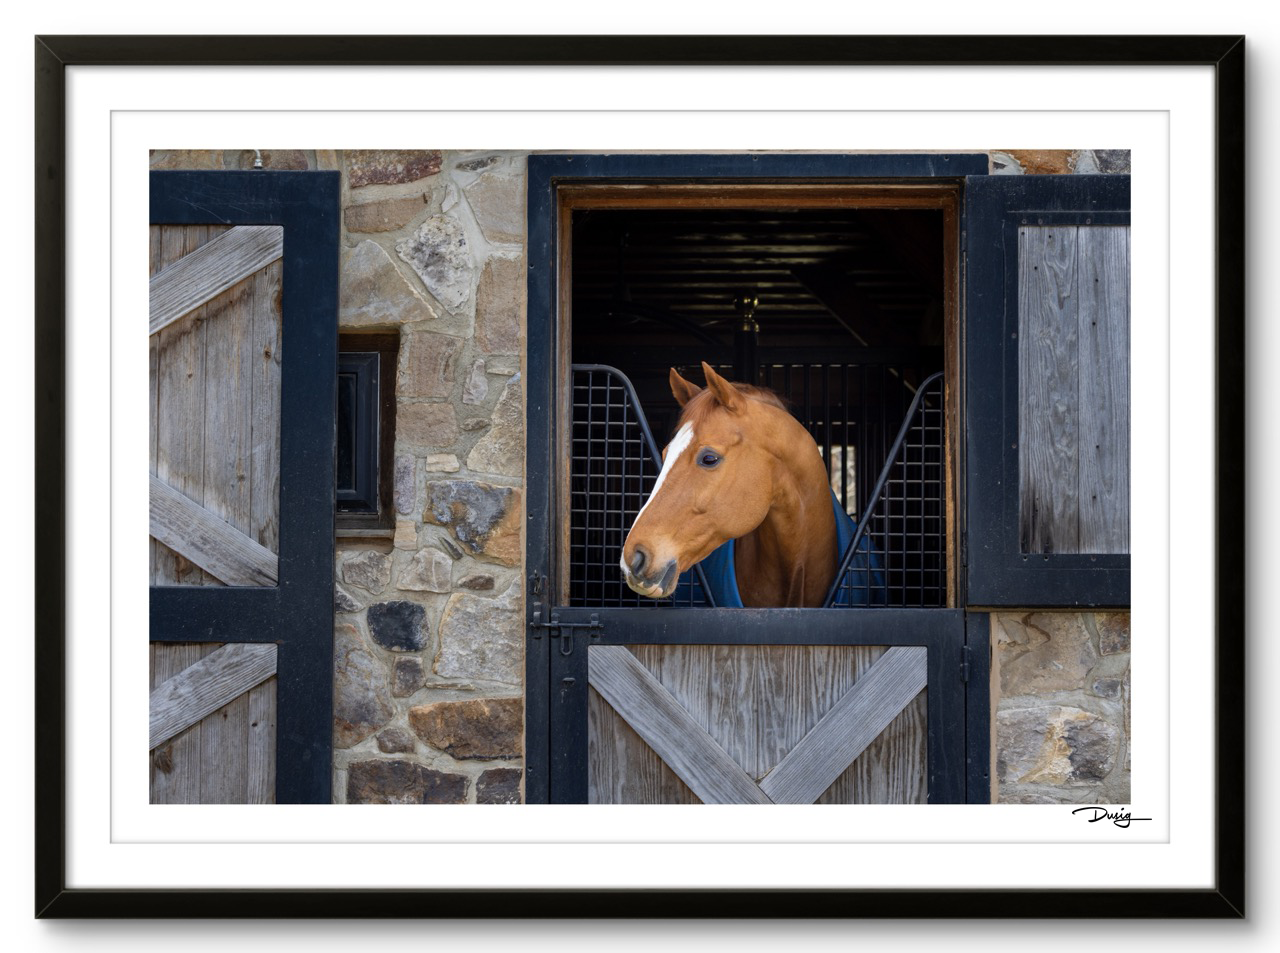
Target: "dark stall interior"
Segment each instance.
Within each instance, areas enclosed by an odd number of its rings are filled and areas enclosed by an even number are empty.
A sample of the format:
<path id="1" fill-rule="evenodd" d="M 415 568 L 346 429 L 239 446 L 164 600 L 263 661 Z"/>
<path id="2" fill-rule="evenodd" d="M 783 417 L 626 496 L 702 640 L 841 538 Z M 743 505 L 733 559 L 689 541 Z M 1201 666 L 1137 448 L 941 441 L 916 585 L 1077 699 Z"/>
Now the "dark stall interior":
<path id="1" fill-rule="evenodd" d="M 675 207 L 671 209 L 578 209 L 572 214 L 571 343 L 574 371 L 575 479 L 594 466 L 578 437 L 604 434 L 593 424 L 616 412 L 591 407 L 603 393 L 582 365 L 608 365 L 630 379 L 659 449 L 670 437 L 679 411 L 666 380 L 670 366 L 701 385 L 703 360 L 731 379 L 767 386 L 778 392 L 810 430 L 827 460 L 834 492 L 855 519 L 866 509 L 916 391 L 929 376 L 944 369 L 946 301 L 943 212 L 938 209 L 839 208 L 746 210 Z M 608 500 L 607 508 L 635 511 L 647 491 L 638 479 L 621 502 Z M 616 560 L 604 563 L 588 575 L 602 585 L 616 585 Z M 607 529 L 606 551 L 619 544 L 626 518 Z M 592 604 L 586 578 L 574 586 L 578 604 Z M 942 427 L 938 425 L 932 455 L 941 461 Z M 578 494 L 574 507 L 607 506 Z M 574 539 L 586 539 L 587 519 Z M 597 439 L 589 453 L 602 453 Z"/>

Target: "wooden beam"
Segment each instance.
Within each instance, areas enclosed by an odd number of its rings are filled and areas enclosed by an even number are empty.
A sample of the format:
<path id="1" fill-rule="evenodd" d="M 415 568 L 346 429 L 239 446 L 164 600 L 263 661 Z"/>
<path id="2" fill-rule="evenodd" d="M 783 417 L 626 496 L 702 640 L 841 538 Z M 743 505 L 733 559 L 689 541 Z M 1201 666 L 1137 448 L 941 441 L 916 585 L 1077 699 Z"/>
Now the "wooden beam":
<path id="1" fill-rule="evenodd" d="M 927 685 L 926 648 L 900 646 L 889 649 L 821 719 L 760 783 L 760 787 L 774 803 L 813 804 L 861 753 Z"/>
<path id="2" fill-rule="evenodd" d="M 564 206 L 569 209 L 655 208 L 660 209 L 687 208 L 713 208 L 734 210 L 815 208 L 825 210 L 836 208 L 938 208 L 954 202 L 958 185 L 799 185 L 795 184 L 629 185 L 587 185 L 563 187 L 559 190 Z"/>
<path id="3" fill-rule="evenodd" d="M 186 255 L 150 279 L 150 334 L 155 333 L 282 256 L 283 252 L 283 227 L 276 225 L 238 226 L 230 229 L 209 243 Z"/>
<path id="4" fill-rule="evenodd" d="M 224 646 L 164 682 L 150 693 L 150 750 L 155 748 L 252 689 L 276 674 L 277 646 L 270 643 L 232 643 Z"/>
<path id="5" fill-rule="evenodd" d="M 150 479 L 150 535 L 230 586 L 273 586 L 277 583 L 278 567 L 277 555 L 152 475 Z"/>
<path id="6" fill-rule="evenodd" d="M 768 804 L 770 800 L 738 764 L 727 754 L 658 681 L 624 646 L 594 646 L 589 651 L 588 682 L 705 804 Z"/>

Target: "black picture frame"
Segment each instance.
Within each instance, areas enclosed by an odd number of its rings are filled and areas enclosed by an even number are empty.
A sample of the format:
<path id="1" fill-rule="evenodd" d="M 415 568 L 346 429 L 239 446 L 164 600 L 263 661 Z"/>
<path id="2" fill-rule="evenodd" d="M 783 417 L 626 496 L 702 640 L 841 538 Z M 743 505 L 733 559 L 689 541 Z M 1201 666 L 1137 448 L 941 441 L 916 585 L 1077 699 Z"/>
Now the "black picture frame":
<path id="1" fill-rule="evenodd" d="M 1243 36 L 538 36 L 455 36 L 448 39 L 398 36 L 39 36 L 35 38 L 35 260 L 36 550 L 36 719 L 43 740 L 36 746 L 35 915 L 48 918 L 223 917 L 230 908 L 243 918 L 330 917 L 337 908 L 354 917 L 411 917 L 423 892 L 454 917 L 564 918 L 574 895 L 594 918 L 834 917 L 981 918 L 1009 916 L 1008 890 L 594 890 L 144 890 L 68 888 L 66 874 L 66 602 L 65 566 L 66 396 L 66 67 L 78 65 L 558 65 L 1065 65 L 1208 65 L 1215 73 L 1216 408 L 1215 413 L 1216 658 L 1215 791 L 1215 886 L 1205 889 L 1018 890 L 1018 909 L 1102 918 L 1243 918 L 1245 909 L 1244 594 L 1244 186 L 1245 100 Z"/>

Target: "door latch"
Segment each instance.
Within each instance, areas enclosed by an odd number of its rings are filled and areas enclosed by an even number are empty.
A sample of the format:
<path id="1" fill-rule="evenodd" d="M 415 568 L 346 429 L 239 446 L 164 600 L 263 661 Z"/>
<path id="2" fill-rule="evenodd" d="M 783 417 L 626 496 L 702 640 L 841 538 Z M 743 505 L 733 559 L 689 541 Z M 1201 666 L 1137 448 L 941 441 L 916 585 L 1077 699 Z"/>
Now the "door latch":
<path id="1" fill-rule="evenodd" d="M 551 612 L 549 621 L 542 621 L 542 606 L 536 606 L 529 624 L 532 638 L 540 638 L 543 631 L 547 632 L 550 639 L 560 638 L 560 653 L 565 656 L 571 655 L 573 651 L 573 630 L 587 630 L 593 636 L 598 636 L 604 627 L 597 613 L 592 613 L 587 622 L 562 622 L 557 612 Z"/>

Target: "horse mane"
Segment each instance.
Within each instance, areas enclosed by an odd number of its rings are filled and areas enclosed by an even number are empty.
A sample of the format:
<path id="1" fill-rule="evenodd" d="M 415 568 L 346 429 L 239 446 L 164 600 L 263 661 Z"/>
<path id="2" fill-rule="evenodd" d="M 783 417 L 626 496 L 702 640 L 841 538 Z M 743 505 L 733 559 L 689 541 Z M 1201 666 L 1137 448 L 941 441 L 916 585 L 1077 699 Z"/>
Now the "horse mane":
<path id="1" fill-rule="evenodd" d="M 683 408 L 676 427 L 677 430 L 686 423 L 692 424 L 695 428 L 709 416 L 717 402 L 709 387 L 704 389 L 688 401 Z M 756 400 L 781 409 L 790 414 L 792 411 L 785 401 L 774 391 L 768 388 L 742 383 L 732 382 L 738 392 L 750 399 Z"/>

